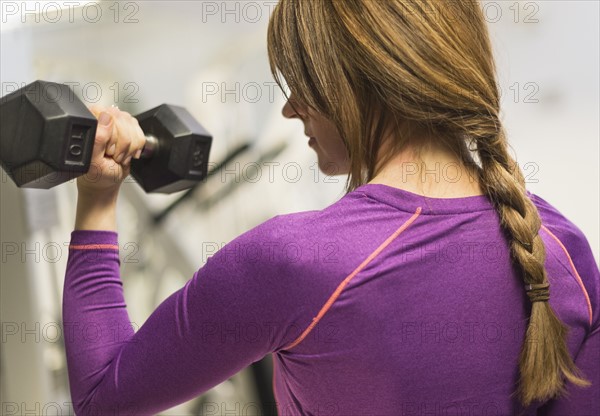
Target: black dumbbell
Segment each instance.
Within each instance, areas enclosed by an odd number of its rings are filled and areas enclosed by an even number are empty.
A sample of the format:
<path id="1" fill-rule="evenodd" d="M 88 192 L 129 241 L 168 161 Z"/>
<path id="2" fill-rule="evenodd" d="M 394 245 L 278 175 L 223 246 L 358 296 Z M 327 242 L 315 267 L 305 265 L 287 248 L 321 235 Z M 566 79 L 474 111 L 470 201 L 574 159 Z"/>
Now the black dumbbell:
<path id="1" fill-rule="evenodd" d="M 18 187 L 48 189 L 89 172 L 90 178 L 95 174 L 90 167 L 97 122 L 94 116 L 67 85 L 41 81 L 36 81 L 3 97 L 0 104 L 0 160 L 2 167 Z M 191 188 L 195 183 L 206 178 L 208 171 L 208 160 L 213 137 L 193 118 L 188 111 L 181 107 L 163 104 L 136 117 L 147 139 L 141 158 L 131 162 L 131 174 L 146 192 L 171 193 Z"/>

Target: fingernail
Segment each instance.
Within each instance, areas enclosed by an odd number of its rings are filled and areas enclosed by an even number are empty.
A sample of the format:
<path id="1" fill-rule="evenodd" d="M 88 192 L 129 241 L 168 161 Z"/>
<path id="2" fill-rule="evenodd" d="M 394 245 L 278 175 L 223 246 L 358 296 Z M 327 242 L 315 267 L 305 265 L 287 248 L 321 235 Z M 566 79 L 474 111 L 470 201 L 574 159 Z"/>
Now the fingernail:
<path id="1" fill-rule="evenodd" d="M 139 159 L 140 158 L 142 153 L 142 149 L 141 149 L 137 151 L 134 157 L 135 159 Z"/>
<path id="2" fill-rule="evenodd" d="M 102 112 L 98 120 L 101 125 L 107 126 L 109 125 L 111 121 L 111 115 L 105 112 Z"/>
<path id="3" fill-rule="evenodd" d="M 112 144 L 114 145 L 111 145 L 107 152 L 107 153 L 109 156 L 114 154 L 114 153 L 116 149 L 116 144 Z"/>
<path id="4" fill-rule="evenodd" d="M 123 153 L 119 154 L 115 159 L 115 161 L 118 163 L 120 163 L 123 158 L 125 154 Z"/>
<path id="5" fill-rule="evenodd" d="M 132 158 L 130 155 L 124 162 L 124 165 L 129 165 L 130 162 Z"/>

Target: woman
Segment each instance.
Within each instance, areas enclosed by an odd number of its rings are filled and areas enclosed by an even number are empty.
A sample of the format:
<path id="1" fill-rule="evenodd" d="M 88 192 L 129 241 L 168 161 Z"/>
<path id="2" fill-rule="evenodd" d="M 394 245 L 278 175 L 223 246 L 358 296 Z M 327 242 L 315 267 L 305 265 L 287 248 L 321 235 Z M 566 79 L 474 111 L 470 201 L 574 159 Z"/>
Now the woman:
<path id="1" fill-rule="evenodd" d="M 549 203 L 526 191 L 522 172 L 510 154 L 499 114 L 499 95 L 488 32 L 478 2 L 420 2 L 352 0 L 310 1 L 281 0 L 270 19 L 268 42 L 272 72 L 282 87 L 286 81 L 292 93 L 282 112 L 285 117 L 302 121 L 323 173 L 347 175 L 347 195 L 324 210 L 278 216 L 238 237 L 209 259 L 182 288 L 163 302 L 135 334 L 129 323 L 120 280 L 115 208 L 120 182 L 127 176 L 131 157 L 138 157 L 145 140 L 134 119 L 115 108 L 95 108 L 99 123 L 93 159 L 103 175 L 100 180 L 79 179 L 77 216 L 65 281 L 64 320 L 69 330 L 66 345 L 71 389 L 77 414 L 152 414 L 195 397 L 272 352 L 274 357 L 273 383 L 279 414 L 333 415 L 466 414 L 600 414 L 599 271 L 584 235 Z"/>

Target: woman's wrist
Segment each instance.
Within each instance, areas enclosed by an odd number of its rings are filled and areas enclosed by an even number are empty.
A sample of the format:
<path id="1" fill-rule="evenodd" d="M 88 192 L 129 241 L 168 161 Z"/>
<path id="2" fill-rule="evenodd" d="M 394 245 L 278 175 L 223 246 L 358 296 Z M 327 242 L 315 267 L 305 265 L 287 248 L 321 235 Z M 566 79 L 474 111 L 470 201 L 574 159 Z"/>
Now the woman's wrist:
<path id="1" fill-rule="evenodd" d="M 104 193 L 100 192 L 91 193 L 80 190 L 78 195 L 75 225 L 75 230 L 86 230 L 117 231 L 116 220 L 116 208 L 118 196 L 118 190 Z"/>

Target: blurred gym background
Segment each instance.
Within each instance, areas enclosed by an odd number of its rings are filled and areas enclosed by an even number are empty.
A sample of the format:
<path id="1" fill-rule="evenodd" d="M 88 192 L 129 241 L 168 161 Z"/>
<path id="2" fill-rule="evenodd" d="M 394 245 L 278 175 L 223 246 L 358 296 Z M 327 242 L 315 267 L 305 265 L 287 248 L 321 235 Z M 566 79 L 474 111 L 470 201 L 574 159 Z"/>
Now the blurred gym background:
<path id="1" fill-rule="evenodd" d="M 247 143 L 250 147 L 228 162 L 223 169 L 188 195 L 147 195 L 131 180 L 123 188 L 118 219 L 124 287 L 131 320 L 138 329 L 159 303 L 184 284 L 215 250 L 245 231 L 278 214 L 323 208 L 344 195 L 344 177 L 326 177 L 318 172 L 315 153 L 308 147 L 300 121 L 286 121 L 281 115 L 283 96 L 270 76 L 266 50 L 266 31 L 270 14 L 277 1 L 1 1 L 0 52 L 1 96 L 38 79 L 70 84 L 77 95 L 88 104 L 115 104 L 134 115 L 165 102 L 186 107 L 214 137 L 210 160 L 215 166 Z M 599 3 L 595 1 L 510 1 L 482 1 L 494 43 L 506 125 L 515 154 L 527 177 L 529 189 L 556 206 L 585 233 L 598 261 L 600 240 L 599 207 Z M 18 189 L 2 171 L 1 190 L 1 311 L 0 402 L 2 415 L 41 414 L 72 415 L 66 371 L 61 320 L 62 285 L 74 215 L 76 192 L 74 181 L 46 191 Z M 163 415 L 274 414 L 272 404 L 270 356 L 192 401 L 178 406 Z"/>

